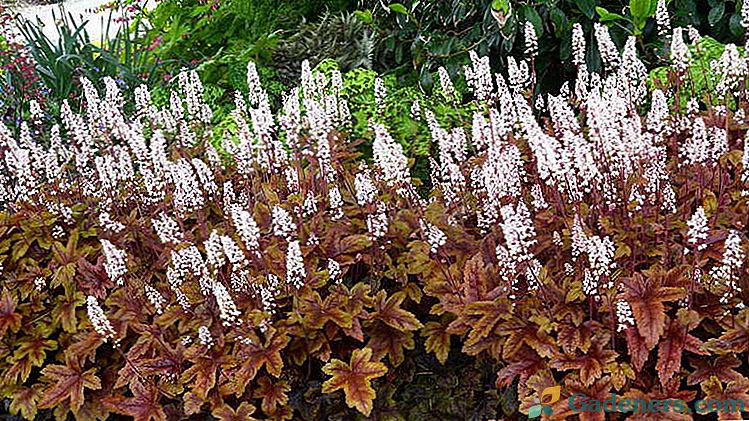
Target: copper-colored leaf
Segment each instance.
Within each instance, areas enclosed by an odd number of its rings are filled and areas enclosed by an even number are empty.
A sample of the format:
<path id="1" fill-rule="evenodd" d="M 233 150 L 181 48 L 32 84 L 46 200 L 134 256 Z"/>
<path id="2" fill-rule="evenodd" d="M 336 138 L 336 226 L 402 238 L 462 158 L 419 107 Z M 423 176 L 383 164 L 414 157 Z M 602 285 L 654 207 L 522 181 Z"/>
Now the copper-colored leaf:
<path id="1" fill-rule="evenodd" d="M 45 379 L 52 385 L 44 391 L 42 400 L 39 404 L 39 408 L 51 408 L 69 399 L 70 408 L 75 412 L 84 404 L 84 390 L 89 389 L 96 390 L 101 388 L 101 384 L 99 378 L 94 374 L 96 370 L 95 368 L 83 371 L 74 360 L 70 360 L 67 365 L 48 365 L 42 371 L 43 378 Z"/>
<path id="2" fill-rule="evenodd" d="M 344 305 L 346 304 L 342 295 L 336 294 L 331 294 L 323 300 L 317 292 L 312 290 L 308 290 L 305 294 L 300 297 L 300 309 L 304 316 L 304 321 L 307 327 L 311 329 L 321 329 L 328 321 L 332 322 L 345 329 L 350 329 L 352 326 L 352 315 L 345 311 Z"/>
<path id="3" fill-rule="evenodd" d="M 433 352 L 442 365 L 446 362 L 450 348 L 450 334 L 445 330 L 448 327 L 438 322 L 431 321 L 426 323 L 425 327 L 421 330 L 421 336 L 426 338 L 425 345 L 427 352 Z"/>
<path id="4" fill-rule="evenodd" d="M 131 417 L 136 421 L 162 421 L 166 420 L 166 415 L 159 401 L 160 393 L 153 384 L 145 384 L 139 379 L 130 383 L 133 397 L 115 396 L 107 398 L 104 402 L 107 407 L 114 412 Z"/>
<path id="5" fill-rule="evenodd" d="M 386 291 L 382 290 L 376 295 L 375 311 L 371 316 L 400 331 L 411 331 L 419 329 L 423 326 L 413 314 L 401 308 L 401 306 L 406 296 L 402 291 L 391 295 L 388 299 Z"/>
<path id="6" fill-rule="evenodd" d="M 387 371 L 386 366 L 378 361 L 372 361 L 372 350 L 368 348 L 354 350 L 349 363 L 340 360 L 334 359 L 323 367 L 323 372 L 333 377 L 324 382 L 322 389 L 322 393 L 331 393 L 342 389 L 345 394 L 345 399 L 348 406 L 356 409 L 366 416 L 370 414 L 373 407 L 373 401 L 376 395 L 370 384 L 371 380 L 383 376 Z"/>
<path id="7" fill-rule="evenodd" d="M 10 413 L 19 414 L 25 419 L 31 420 L 35 419 L 37 412 L 37 403 L 40 399 L 41 395 L 36 387 L 21 387 L 12 393 L 12 399 L 9 407 Z"/>
<path id="8" fill-rule="evenodd" d="M 713 410 L 718 409 L 718 417 L 720 421 L 727 420 L 733 420 L 744 419 L 740 409 L 749 408 L 749 380 L 744 378 L 726 383 L 725 388 L 717 378 L 713 377 L 701 384 L 702 390 L 706 393 L 705 402 L 721 402 L 720 408 L 694 408 L 698 412 Z"/>
<path id="9" fill-rule="evenodd" d="M 258 421 L 257 419 L 251 416 L 257 410 L 254 406 L 247 402 L 242 402 L 236 410 L 232 409 L 228 404 L 224 404 L 213 410 L 212 415 L 220 421 Z"/>
<path id="10" fill-rule="evenodd" d="M 8 331 L 15 333 L 21 328 L 22 314 L 15 312 L 17 304 L 16 298 L 11 294 L 9 290 L 4 289 L 0 298 L 0 336 L 5 336 Z"/>
<path id="11" fill-rule="evenodd" d="M 745 378 L 733 368 L 740 367 L 741 363 L 734 355 L 724 355 L 715 359 L 689 358 L 690 365 L 696 369 L 687 378 L 687 384 L 692 385 L 703 382 L 713 376 L 723 382 L 739 381 Z"/>
<path id="12" fill-rule="evenodd" d="M 640 273 L 635 273 L 633 277 L 625 281 L 626 287 L 625 297 L 632 309 L 638 331 L 643 338 L 649 352 L 654 348 L 667 325 L 664 302 L 677 300 L 685 296 L 685 289 L 678 287 L 667 287 L 661 286 L 657 279 L 650 278 L 646 280 Z"/>
<path id="13" fill-rule="evenodd" d="M 261 410 L 267 414 L 275 411 L 277 407 L 285 405 L 288 401 L 287 393 L 290 391 L 289 383 L 285 381 L 272 380 L 269 378 L 264 376 L 257 381 L 258 387 L 254 392 L 254 398 L 262 398 Z"/>

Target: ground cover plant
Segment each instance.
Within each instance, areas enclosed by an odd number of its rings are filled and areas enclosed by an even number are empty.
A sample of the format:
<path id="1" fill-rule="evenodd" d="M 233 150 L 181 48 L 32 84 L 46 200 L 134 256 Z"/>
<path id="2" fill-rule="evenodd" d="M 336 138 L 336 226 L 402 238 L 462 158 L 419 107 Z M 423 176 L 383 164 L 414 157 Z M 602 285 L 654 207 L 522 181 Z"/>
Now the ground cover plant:
<path id="1" fill-rule="evenodd" d="M 11 129 L 0 125 L 1 193 L 0 389 L 12 414 L 84 420 L 126 416 L 139 420 L 194 419 L 246 420 L 325 419 L 518 419 L 536 405 L 545 389 L 560 385 L 560 398 L 542 419 L 615 420 L 603 412 L 572 413 L 567 399 L 577 393 L 600 402 L 614 394 L 631 399 L 731 399 L 749 402 L 749 312 L 746 308 L 749 153 L 746 87 L 747 57 L 729 43 L 711 64 L 715 83 L 708 102 L 682 88 L 695 85 L 689 44 L 700 43 L 699 32 L 674 29 L 669 39 L 671 65 L 664 79 L 652 84 L 631 36 L 620 54 L 604 25 L 595 26 L 595 45 L 587 45 L 580 25 L 572 33 L 577 78 L 555 95 L 533 95 L 535 38 L 529 33 L 524 41 L 528 58 L 510 58 L 508 74 L 492 74 L 487 57 L 474 53 L 462 73 L 469 91 L 457 91 L 447 70 L 440 68 L 438 96 L 472 106 L 470 120 L 442 120 L 422 97 L 408 103 L 408 113 L 429 127 L 431 180 L 426 190 L 413 178 L 413 162 L 390 134 L 389 120 L 375 113 L 367 127 L 373 137 L 370 160 L 363 156 L 341 72 L 301 66 L 301 84 L 283 95 L 279 111 L 273 112 L 254 63 L 247 64 L 247 94 L 234 93 L 234 135 L 216 139 L 203 84 L 194 70 L 178 74 L 167 103 L 156 106 L 146 85 L 123 93 L 114 79 L 104 77 L 102 90 L 82 77 L 79 105 L 63 101 L 59 125 L 32 116 Z M 700 419 L 690 412 L 620 414 L 622 419 Z M 372 103 L 385 107 L 389 94 L 384 79 L 373 79 Z M 593 47 L 602 53 L 602 72 L 591 72 L 583 57 Z M 712 414 L 723 421 L 742 417 L 735 409 Z"/>

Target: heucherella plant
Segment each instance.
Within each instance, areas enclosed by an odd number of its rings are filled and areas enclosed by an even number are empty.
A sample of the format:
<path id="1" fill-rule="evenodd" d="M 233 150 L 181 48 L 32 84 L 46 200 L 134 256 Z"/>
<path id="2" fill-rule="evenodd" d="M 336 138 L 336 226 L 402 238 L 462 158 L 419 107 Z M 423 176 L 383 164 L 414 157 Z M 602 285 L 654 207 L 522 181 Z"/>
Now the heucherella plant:
<path id="1" fill-rule="evenodd" d="M 477 404 L 488 418 L 501 418 L 529 410 L 547 387 L 561 386 L 560 399 L 552 405 L 553 416 L 603 420 L 604 414 L 576 413 L 568 402 L 577 395 L 603 401 L 615 393 L 634 399 L 749 399 L 749 371 L 740 362 L 748 356 L 749 312 L 746 303 L 749 164 L 745 55 L 729 47 L 718 67 L 723 71 L 724 104 L 702 103 L 681 96 L 691 57 L 683 52 L 680 27 L 673 31 L 671 85 L 649 88 L 632 38 L 620 54 L 604 27 L 596 27 L 596 42 L 605 59 L 603 75 L 588 70 L 583 59 L 588 47 L 579 27 L 574 27 L 572 50 L 579 77 L 574 84 L 539 101 L 527 92 L 528 66 L 518 59 L 508 74 L 492 74 L 487 60 L 474 53 L 465 74 L 471 92 L 455 94 L 449 76 L 440 71 L 444 94 L 475 102 L 477 112 L 464 126 L 442 127 L 427 101 L 410 109 L 426 122 L 433 141 L 431 186 L 417 186 L 411 175 L 413 162 L 382 120 L 369 124 L 375 137 L 370 161 L 357 148 L 339 73 L 328 77 L 303 63 L 301 85 L 286 94 L 279 110 L 273 110 L 252 62 L 247 69 L 249 92 L 235 94 L 236 131 L 215 144 L 201 80 L 191 70 L 180 74 L 166 105 L 153 104 L 147 86 L 135 89 L 133 113 L 124 111 L 129 95 L 107 80 L 101 92 L 84 79 L 82 113 L 64 103 L 59 126 L 45 128 L 32 121 L 20 123 L 17 137 L 0 125 L 2 216 L 0 255 L 4 283 L 0 295 L 0 386 L 12 412 L 29 419 L 46 410 L 60 419 L 104 419 L 111 413 L 147 420 L 199 418 L 283 420 L 402 416 L 418 420 L 423 409 L 398 405 L 391 397 L 411 387 L 415 363 L 436 369 L 490 367 L 484 382 L 517 399 L 517 405 Z M 382 83 L 375 84 L 377 102 L 389 97 Z M 739 417 L 734 409 L 719 408 L 720 419 Z"/>

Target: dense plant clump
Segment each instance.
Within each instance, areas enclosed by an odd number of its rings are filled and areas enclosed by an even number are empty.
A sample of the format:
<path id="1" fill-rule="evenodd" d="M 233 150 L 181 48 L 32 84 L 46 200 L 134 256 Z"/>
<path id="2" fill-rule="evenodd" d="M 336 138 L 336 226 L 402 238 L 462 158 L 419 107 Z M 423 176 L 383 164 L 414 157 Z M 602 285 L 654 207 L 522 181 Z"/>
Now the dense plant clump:
<path id="1" fill-rule="evenodd" d="M 747 287 L 746 231 L 749 215 L 749 144 L 747 137 L 746 57 L 730 44 L 712 65 L 716 72 L 713 103 L 684 97 L 681 86 L 693 83 L 689 43 L 699 42 L 694 32 L 685 41 L 680 27 L 673 31 L 668 84 L 649 90 L 647 73 L 631 37 L 620 55 L 602 25 L 596 33 L 598 51 L 604 51 L 603 73 L 590 72 L 585 62 L 586 44 L 575 27 L 576 80 L 557 95 L 531 96 L 534 75 L 527 60 L 510 59 L 509 75 L 491 74 L 487 58 L 474 54 L 463 72 L 469 89 L 470 121 L 440 122 L 427 100 L 408 103 L 410 115 L 427 125 L 434 145 L 429 158 L 431 182 L 426 192 L 414 184 L 412 162 L 390 134 L 389 121 L 373 114 L 366 129 L 372 133 L 371 160 L 361 159 L 351 107 L 341 72 L 302 65 L 300 86 L 284 94 L 279 112 L 273 112 L 254 63 L 247 65 L 247 95 L 236 92 L 232 114 L 237 134 L 216 143 L 203 85 L 195 71 L 180 72 L 166 105 L 156 107 L 145 84 L 133 92 L 134 111 L 124 110 L 125 95 L 112 78 L 103 78 L 103 91 L 82 77 L 82 114 L 63 101 L 60 126 L 32 118 L 20 124 L 17 137 L 0 125 L 2 164 L 2 290 L 0 294 L 0 387 L 12 413 L 28 418 L 50 409 L 57 419 L 106 419 L 110 413 L 154 421 L 211 415 L 219 420 L 355 418 L 360 415 L 374 419 L 492 418 L 527 412 L 546 387 L 562 385 L 562 398 L 553 406 L 555 417 L 573 416 L 566 402 L 575 392 L 602 401 L 614 393 L 633 399 L 749 399 Z M 462 370 L 454 386 L 420 381 L 420 366 L 449 377 L 450 366 Z M 427 389 L 463 399 L 462 404 L 408 404 Z M 441 68 L 439 96 L 456 104 L 464 101 L 446 71 Z M 372 103 L 384 108 L 390 94 L 382 78 L 374 78 Z M 583 413 L 581 420 L 603 420 L 603 413 Z M 719 419 L 734 419 L 742 415 L 726 410 Z"/>

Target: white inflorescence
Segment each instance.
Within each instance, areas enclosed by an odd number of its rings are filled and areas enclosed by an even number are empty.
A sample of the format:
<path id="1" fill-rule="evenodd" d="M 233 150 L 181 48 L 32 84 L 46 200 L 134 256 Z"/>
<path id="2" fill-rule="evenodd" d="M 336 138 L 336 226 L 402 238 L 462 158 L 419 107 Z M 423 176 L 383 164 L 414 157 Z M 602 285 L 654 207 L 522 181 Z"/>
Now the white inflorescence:
<path id="1" fill-rule="evenodd" d="M 282 237 L 288 240 L 296 233 L 297 227 L 290 213 L 280 206 L 277 205 L 272 208 L 272 219 L 273 231 L 276 236 Z"/>
<path id="2" fill-rule="evenodd" d="M 239 205 L 231 205 L 230 210 L 231 218 L 236 230 L 239 234 L 246 247 L 250 250 L 257 251 L 259 247 L 260 230 L 251 213 L 242 209 Z"/>
<path id="3" fill-rule="evenodd" d="M 408 160 L 403 151 L 403 147 L 394 141 L 383 125 L 379 124 L 372 124 L 375 135 L 373 146 L 373 151 L 374 159 L 381 172 L 382 178 L 390 185 L 404 184 L 409 182 L 410 178 L 408 167 Z"/>
<path id="4" fill-rule="evenodd" d="M 533 58 L 537 55 L 538 51 L 538 41 L 536 32 L 533 24 L 529 22 L 524 22 L 524 34 L 525 52 L 528 57 Z"/>
<path id="5" fill-rule="evenodd" d="M 165 304 L 165 300 L 161 293 L 150 285 L 146 284 L 144 288 L 145 290 L 145 295 L 149 301 L 154 307 L 157 313 L 158 314 L 162 314 Z"/>
<path id="6" fill-rule="evenodd" d="M 693 215 L 687 222 L 689 229 L 687 234 L 689 243 L 696 246 L 697 250 L 703 250 L 708 246 L 703 242 L 707 239 L 709 231 L 707 218 L 703 207 L 700 206 Z"/>
<path id="7" fill-rule="evenodd" d="M 342 273 L 340 264 L 336 260 L 332 259 L 328 259 L 327 264 L 327 268 L 330 282 L 338 284 L 342 281 L 341 275 Z"/>
<path id="8" fill-rule="evenodd" d="M 118 233 L 126 227 L 121 223 L 112 219 L 111 215 L 105 211 L 100 213 L 99 217 L 99 221 L 102 227 L 106 229 L 115 233 Z"/>
<path id="9" fill-rule="evenodd" d="M 286 273 L 287 283 L 297 289 L 299 289 L 305 284 L 306 272 L 304 265 L 303 254 L 302 256 L 299 240 L 289 242 L 286 259 Z"/>
<path id="10" fill-rule="evenodd" d="M 343 217 L 343 200 L 339 189 L 337 185 L 332 186 L 328 192 L 328 197 L 330 209 L 331 219 L 335 221 Z"/>
<path id="11" fill-rule="evenodd" d="M 161 242 L 167 244 L 169 243 L 174 244 L 178 244 L 183 241 L 183 236 L 178 224 L 175 220 L 171 218 L 165 213 L 161 213 L 158 217 L 152 219 L 152 224 Z"/>
<path id="12" fill-rule="evenodd" d="M 458 98 L 451 78 L 447 70 L 441 65 L 438 69 L 438 73 L 443 94 L 450 99 Z M 419 103 L 415 100 L 412 105 L 411 112 L 412 117 L 416 119 L 420 116 Z"/>
<path id="13" fill-rule="evenodd" d="M 597 43 L 599 52 L 606 71 L 613 71 L 619 66 L 619 55 L 618 50 L 611 38 L 607 27 L 599 23 L 594 23 L 594 30 L 595 36 Z"/>
<path id="14" fill-rule="evenodd" d="M 199 342 L 203 345 L 208 347 L 212 347 L 214 343 L 213 338 L 210 331 L 207 326 L 202 325 L 198 330 L 198 336 Z"/>
<path id="15" fill-rule="evenodd" d="M 92 324 L 95 331 L 106 340 L 112 340 L 116 334 L 113 327 L 101 308 L 98 303 L 96 297 L 88 295 L 87 298 L 87 309 L 88 317 Z"/>
<path id="16" fill-rule="evenodd" d="M 123 285 L 124 281 L 123 276 L 127 271 L 125 260 L 126 260 L 126 254 L 124 250 L 119 249 L 108 240 L 105 239 L 101 239 L 102 250 L 106 259 L 104 266 L 110 279 L 118 285 Z"/>
<path id="17" fill-rule="evenodd" d="M 675 68 L 680 71 L 685 71 L 689 66 L 691 55 L 687 46 L 684 41 L 682 33 L 682 28 L 678 27 L 673 30 L 671 42 L 670 55 L 672 61 Z"/>
<path id="18" fill-rule="evenodd" d="M 419 221 L 422 232 L 423 232 L 427 242 L 430 244 L 430 250 L 432 253 L 436 253 L 440 247 L 444 245 L 447 239 L 447 237 L 444 232 L 433 224 L 427 221 L 421 220 Z"/>
<path id="19" fill-rule="evenodd" d="M 658 0 L 656 7 L 656 14 L 655 14 L 658 31 L 658 34 L 663 37 L 667 36 L 670 31 L 670 21 L 666 4 L 666 0 Z"/>
<path id="20" fill-rule="evenodd" d="M 630 326 L 634 326 L 635 322 L 630 304 L 626 300 L 620 299 L 616 301 L 617 330 L 618 333 L 626 329 Z"/>
<path id="21" fill-rule="evenodd" d="M 239 317 L 241 313 L 236 306 L 226 287 L 222 284 L 214 281 L 212 285 L 212 292 L 219 308 L 219 316 L 222 320 L 222 323 L 227 326 L 239 323 Z"/>
<path id="22" fill-rule="evenodd" d="M 724 283 L 726 289 L 720 299 L 721 303 L 727 304 L 731 297 L 740 291 L 737 281 L 739 280 L 741 271 L 746 255 L 741 243 L 741 238 L 739 232 L 735 230 L 731 230 L 726 238 L 721 265 L 713 268 L 711 272 L 711 277 L 716 280 Z"/>

